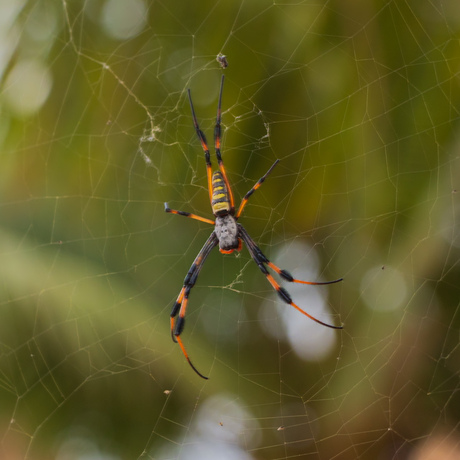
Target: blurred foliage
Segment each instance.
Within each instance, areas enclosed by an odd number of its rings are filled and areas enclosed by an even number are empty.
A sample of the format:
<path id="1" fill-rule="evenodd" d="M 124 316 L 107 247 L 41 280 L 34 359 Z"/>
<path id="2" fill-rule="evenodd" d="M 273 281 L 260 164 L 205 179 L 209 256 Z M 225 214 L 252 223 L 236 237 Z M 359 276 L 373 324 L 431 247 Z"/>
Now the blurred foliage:
<path id="1" fill-rule="evenodd" d="M 446 438 L 458 429 L 459 219 L 460 162 L 458 152 L 460 41 L 460 9 L 455 0 L 431 3 L 385 1 L 317 2 L 231 2 L 133 1 L 122 19 L 135 21 L 136 8 L 146 7 L 137 20 L 138 32 L 123 39 L 109 30 L 110 10 L 118 1 L 21 0 L 0 8 L 3 55 L 0 65 L 0 244 L 1 256 L 0 387 L 2 458 L 75 458 L 68 453 L 90 448 L 75 440 L 89 439 L 93 450 L 118 458 L 193 458 L 185 446 L 193 437 L 193 419 L 208 397 L 226 393 L 248 411 L 247 418 L 258 422 L 238 441 L 251 458 L 351 458 L 417 458 L 424 441 Z M 276 298 L 245 250 L 236 258 L 212 253 L 192 294 L 184 337 L 195 363 L 212 378 L 206 383 L 194 375 L 170 337 L 168 316 L 187 270 L 211 230 L 207 225 L 164 214 L 165 200 L 175 208 L 210 217 L 203 155 L 193 129 L 186 91 L 190 86 L 201 125 L 211 142 L 221 71 L 215 58 L 221 52 L 229 59 L 223 99 L 224 159 L 238 201 L 277 158 L 283 160 L 245 210 L 244 225 L 268 255 L 297 238 L 315 247 L 325 280 L 344 276 L 344 284 L 325 289 L 336 320 L 345 323 L 335 351 L 327 361 L 305 363 L 292 352 L 290 345 L 267 336 L 259 325 L 258 309 L 264 300 Z M 369 305 L 391 303 L 394 272 L 405 282 L 403 305 L 378 312 Z"/>

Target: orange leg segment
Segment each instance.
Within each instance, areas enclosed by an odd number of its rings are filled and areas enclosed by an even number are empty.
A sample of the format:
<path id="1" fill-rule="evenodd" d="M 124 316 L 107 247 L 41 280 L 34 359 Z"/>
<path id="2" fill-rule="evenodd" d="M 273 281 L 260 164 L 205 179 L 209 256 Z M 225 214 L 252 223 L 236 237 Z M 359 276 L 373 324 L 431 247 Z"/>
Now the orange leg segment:
<path id="1" fill-rule="evenodd" d="M 170 316 L 170 323 L 171 333 L 173 341 L 179 343 L 181 350 L 192 369 L 202 378 L 207 379 L 204 375 L 200 373 L 192 363 L 183 343 L 180 337 L 185 325 L 185 317 L 188 300 L 191 290 L 195 284 L 199 274 L 207 257 L 213 248 L 218 244 L 218 240 L 216 234 L 213 232 L 203 246 L 186 275 L 183 286 L 172 309 Z"/>
<path id="2" fill-rule="evenodd" d="M 279 163 L 280 160 L 278 158 L 266 173 L 265 175 L 260 178 L 257 182 L 246 194 L 243 198 L 243 199 L 235 216 L 236 219 L 238 219 L 242 213 L 244 208 L 252 194 L 260 187 L 267 177 L 278 163 Z"/>
<path id="3" fill-rule="evenodd" d="M 224 80 L 224 76 L 222 74 L 221 83 L 216 119 L 216 123 L 214 131 L 214 140 L 215 150 L 219 168 L 222 175 L 228 191 L 230 204 L 231 208 L 231 213 L 235 212 L 234 211 L 234 198 L 233 194 L 226 172 L 223 162 L 220 149 L 221 145 L 221 110 L 222 96 Z"/>
<path id="4" fill-rule="evenodd" d="M 267 265 L 279 274 L 284 279 L 291 282 L 298 282 L 304 284 L 328 284 L 341 281 L 342 279 L 324 283 L 308 282 L 294 279 L 288 271 L 281 269 L 274 264 L 270 262 L 266 256 L 262 252 L 255 243 L 244 228 L 238 223 L 239 232 L 253 259 L 272 286 L 277 292 L 280 298 L 286 303 L 290 305 L 309 318 L 318 323 L 324 326 L 335 329 L 343 329 L 343 327 L 331 325 L 321 321 L 306 312 L 293 302 L 290 295 L 272 276 L 265 265 Z"/>
<path id="5" fill-rule="evenodd" d="M 213 220 L 202 217 L 188 212 L 180 211 L 172 209 L 169 208 L 168 203 L 164 203 L 165 208 L 165 212 L 183 216 L 186 217 L 213 225 L 215 225 L 215 223 Z"/>

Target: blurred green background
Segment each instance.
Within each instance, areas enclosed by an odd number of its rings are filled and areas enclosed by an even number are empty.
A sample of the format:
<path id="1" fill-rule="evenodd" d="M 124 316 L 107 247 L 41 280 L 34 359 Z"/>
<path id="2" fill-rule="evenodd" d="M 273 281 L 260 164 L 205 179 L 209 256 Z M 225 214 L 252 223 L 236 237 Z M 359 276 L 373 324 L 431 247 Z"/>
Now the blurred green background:
<path id="1" fill-rule="evenodd" d="M 457 1 L 410 2 L 366 0 L 313 2 L 96 0 L 17 0 L 0 5 L 0 275 L 0 457 L 7 459 L 199 459 L 214 458 L 239 459 L 397 459 L 458 458 L 459 423 L 460 177 L 459 138 L 460 7 Z M 210 380 L 197 378 L 170 337 L 169 314 L 188 268 L 212 229 L 209 225 L 164 213 L 164 204 L 211 218 L 203 153 L 194 133 L 186 91 L 191 88 L 198 117 L 211 145 L 221 73 L 226 76 L 223 100 L 223 156 L 237 202 L 278 157 L 282 160 L 262 188 L 250 200 L 241 221 L 269 258 L 306 280 L 344 278 L 344 282 L 314 290 L 287 287 L 300 305 L 302 293 L 321 292 L 326 310 L 320 318 L 345 327 L 326 336 L 316 323 L 302 334 L 312 340 L 312 358 L 302 359 L 301 335 L 289 341 L 282 328 L 284 310 L 245 248 L 237 258 L 212 252 L 191 295 L 183 338 L 195 364 Z M 226 54 L 230 66 L 224 71 L 216 60 L 218 53 Z M 314 350 L 327 339 L 329 344 L 321 358 Z"/>

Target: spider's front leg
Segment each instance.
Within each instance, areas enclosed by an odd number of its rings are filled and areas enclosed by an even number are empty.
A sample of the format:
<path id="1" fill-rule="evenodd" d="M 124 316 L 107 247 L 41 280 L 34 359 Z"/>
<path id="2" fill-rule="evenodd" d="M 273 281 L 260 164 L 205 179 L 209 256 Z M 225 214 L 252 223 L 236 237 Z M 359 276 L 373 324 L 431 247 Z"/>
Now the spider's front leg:
<path id="1" fill-rule="evenodd" d="M 280 298 L 286 303 L 290 305 L 309 318 L 318 323 L 324 326 L 335 329 L 343 329 L 343 326 L 334 326 L 319 320 L 302 309 L 294 303 L 290 295 L 273 277 L 268 271 L 266 265 L 275 271 L 284 279 L 289 282 L 293 282 L 303 284 L 317 285 L 332 284 L 342 281 L 342 278 L 336 280 L 325 282 L 312 282 L 295 279 L 288 271 L 278 267 L 269 260 L 262 252 L 241 224 L 238 224 L 238 233 L 246 245 L 253 259 L 272 286 L 277 292 Z"/>
<path id="2" fill-rule="evenodd" d="M 195 259 L 184 280 L 184 284 L 172 309 L 170 316 L 170 320 L 171 334 L 173 341 L 178 342 L 185 357 L 192 368 L 201 378 L 208 379 L 198 371 L 192 363 L 184 346 L 180 337 L 180 335 L 184 329 L 186 309 L 190 292 L 195 283 L 207 257 L 213 248 L 217 245 L 218 241 L 217 237 L 214 231 L 213 232 L 205 243 Z"/>

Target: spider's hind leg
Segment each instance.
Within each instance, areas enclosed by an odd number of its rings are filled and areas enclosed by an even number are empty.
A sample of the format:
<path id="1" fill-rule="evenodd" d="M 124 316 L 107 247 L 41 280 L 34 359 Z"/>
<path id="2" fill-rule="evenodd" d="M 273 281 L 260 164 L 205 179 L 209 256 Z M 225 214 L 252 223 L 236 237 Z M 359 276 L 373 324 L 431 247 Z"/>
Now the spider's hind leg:
<path id="1" fill-rule="evenodd" d="M 219 169 L 223 177 L 225 183 L 228 190 L 229 199 L 231 208 L 232 215 L 234 211 L 234 199 L 232 190 L 227 176 L 220 149 L 221 145 L 221 115 L 222 111 L 221 109 L 222 99 L 224 80 L 224 75 L 222 75 L 221 82 L 216 119 L 216 122 L 214 132 L 214 141 L 216 156 L 218 163 Z"/>

